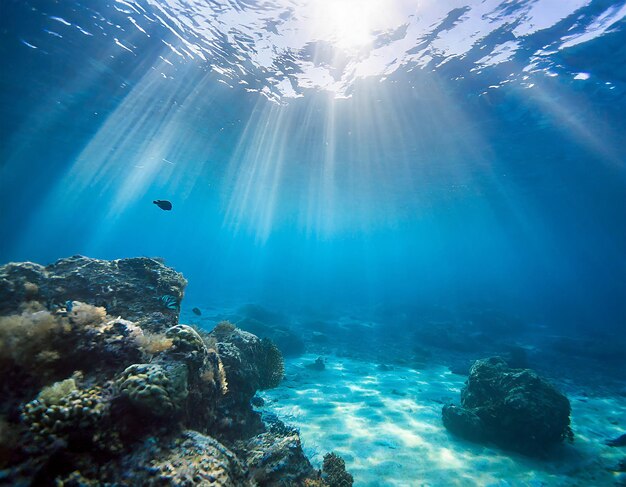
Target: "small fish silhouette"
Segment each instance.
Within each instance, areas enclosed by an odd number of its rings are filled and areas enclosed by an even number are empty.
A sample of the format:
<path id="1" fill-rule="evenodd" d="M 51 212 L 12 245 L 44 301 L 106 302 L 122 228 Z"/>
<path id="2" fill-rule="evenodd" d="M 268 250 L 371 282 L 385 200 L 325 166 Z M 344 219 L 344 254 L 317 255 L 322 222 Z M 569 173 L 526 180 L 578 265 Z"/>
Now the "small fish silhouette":
<path id="1" fill-rule="evenodd" d="M 192 310 L 193 313 L 199 316 L 201 316 L 201 314 L 202 314 L 200 309 L 196 307 L 195 306 Z"/>
<path id="2" fill-rule="evenodd" d="M 166 200 L 154 200 L 153 203 L 163 210 L 168 211 L 172 210 L 172 204 L 170 201 Z"/>

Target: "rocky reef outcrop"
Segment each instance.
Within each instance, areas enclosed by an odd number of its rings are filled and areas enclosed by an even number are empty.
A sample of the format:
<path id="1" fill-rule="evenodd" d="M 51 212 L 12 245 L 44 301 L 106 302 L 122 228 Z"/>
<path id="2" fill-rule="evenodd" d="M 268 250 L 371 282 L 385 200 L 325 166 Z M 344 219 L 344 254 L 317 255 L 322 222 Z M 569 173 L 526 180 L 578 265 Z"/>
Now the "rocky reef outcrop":
<path id="1" fill-rule="evenodd" d="M 461 405 L 445 405 L 442 413 L 444 426 L 454 434 L 473 441 L 490 441 L 504 448 L 528 454 L 541 454 L 548 449 L 573 437 L 570 427 L 570 404 L 568 399 L 551 384 L 531 370 L 509 368 L 506 362 L 498 356 L 476 361 L 471 368 L 466 385 L 461 394 Z"/>
<path id="2" fill-rule="evenodd" d="M 179 309 L 187 282 L 181 274 L 166 266 L 158 259 L 140 257 L 108 261 L 77 256 L 59 260 L 48 266 L 31 263 L 10 263 L 0 267 L 0 316 L 17 312 L 22 302 L 35 300 L 46 305 L 48 309 L 65 307 L 67 301 L 78 301 L 104 308 L 110 316 L 121 316 L 150 331 L 161 331 L 178 323 Z"/>
<path id="3" fill-rule="evenodd" d="M 265 422 L 249 403 L 257 390 L 278 386 L 284 372 L 282 356 L 274 344 L 222 322 L 211 333 L 178 323 L 178 310 L 186 282 L 183 277 L 157 260 L 144 258 L 107 261 L 72 256 L 45 267 L 30 263 L 13 263 L 0 267 L 0 444 L 0 481 L 15 485 L 156 485 L 162 486 L 213 485 L 226 486 L 281 485 L 330 485 L 303 454 L 298 432 L 277 420 Z"/>

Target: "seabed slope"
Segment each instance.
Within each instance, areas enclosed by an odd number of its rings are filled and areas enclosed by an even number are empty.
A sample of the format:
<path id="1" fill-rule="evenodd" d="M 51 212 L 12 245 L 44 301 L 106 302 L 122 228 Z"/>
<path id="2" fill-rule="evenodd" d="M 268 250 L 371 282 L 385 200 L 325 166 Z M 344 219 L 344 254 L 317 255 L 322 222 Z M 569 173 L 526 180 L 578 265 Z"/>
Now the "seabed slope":
<path id="1" fill-rule="evenodd" d="M 441 407 L 448 402 L 457 402 L 466 377 L 453 374 L 441 365 L 422 370 L 394 367 L 390 370 L 380 370 L 378 364 L 337 357 L 327 357 L 325 370 L 317 371 L 305 368 L 318 357 L 310 354 L 286 362 L 286 379 L 279 388 L 264 393 L 265 404 L 262 410 L 273 413 L 299 428 L 306 452 L 315 463 L 321 464 L 323 452 L 332 450 L 344 457 L 357 486 L 377 487 L 454 486 L 585 486 L 622 485 L 626 480 L 606 469 L 620 460 L 620 449 L 607 447 L 603 441 L 619 434 L 621 421 L 626 417 L 626 406 L 622 398 L 586 396 L 565 391 L 572 402 L 572 426 L 575 433 L 575 442 L 564 446 L 549 459 L 535 459 L 467 442 L 451 436 L 444 428 L 441 419 Z"/>

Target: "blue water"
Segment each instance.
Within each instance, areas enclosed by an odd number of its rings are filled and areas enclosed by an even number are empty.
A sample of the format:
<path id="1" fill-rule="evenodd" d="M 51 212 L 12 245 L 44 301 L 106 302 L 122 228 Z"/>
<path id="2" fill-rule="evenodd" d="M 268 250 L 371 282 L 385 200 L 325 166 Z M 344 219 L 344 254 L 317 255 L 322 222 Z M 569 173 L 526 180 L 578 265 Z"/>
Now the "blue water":
<path id="1" fill-rule="evenodd" d="M 197 2 L 160 1 L 62 2 L 5 0 L 1 12 L 0 172 L 0 262 L 28 260 L 46 263 L 73 253 L 111 259 L 139 255 L 160 256 L 189 279 L 188 303 L 259 303 L 285 311 L 305 308 L 331 310 L 437 306 L 452 310 L 476 302 L 557 330 L 612 334 L 623 330 L 626 322 L 626 3 L 609 1 L 535 2 L 452 2 L 446 8 L 428 3 L 390 2 L 387 20 L 374 3 L 337 2 L 344 10 L 317 12 L 313 2 Z M 151 203 L 155 198 L 172 200 L 174 211 L 164 213 Z"/>

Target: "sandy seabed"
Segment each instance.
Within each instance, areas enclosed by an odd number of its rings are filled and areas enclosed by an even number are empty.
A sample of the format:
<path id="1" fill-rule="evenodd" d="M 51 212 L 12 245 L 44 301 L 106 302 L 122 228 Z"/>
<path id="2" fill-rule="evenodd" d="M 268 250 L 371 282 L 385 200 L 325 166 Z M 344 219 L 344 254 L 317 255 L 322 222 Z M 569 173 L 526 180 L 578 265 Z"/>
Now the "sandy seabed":
<path id="1" fill-rule="evenodd" d="M 575 435 L 575 443 L 563 445 L 548 459 L 533 459 L 492 447 L 475 444 L 453 437 L 442 425 L 441 410 L 444 403 L 457 402 L 466 377 L 453 374 L 442 365 L 420 370 L 398 367 L 388 370 L 380 370 L 378 364 L 330 356 L 326 358 L 326 369 L 321 372 L 304 367 L 315 361 L 317 355 L 307 355 L 286 361 L 286 377 L 280 387 L 261 394 L 265 401 L 262 411 L 275 413 L 279 418 L 300 429 L 305 451 L 316 465 L 320 466 L 324 452 L 333 451 L 342 456 L 355 479 L 355 486 L 381 487 L 452 486 L 599 486 L 626 485 L 625 474 L 617 474 L 608 470 L 624 456 L 624 449 L 607 447 L 604 443 L 605 439 L 617 437 L 625 429 L 626 403 L 623 397 L 602 397 L 566 392 L 572 404 L 572 425 Z"/>

